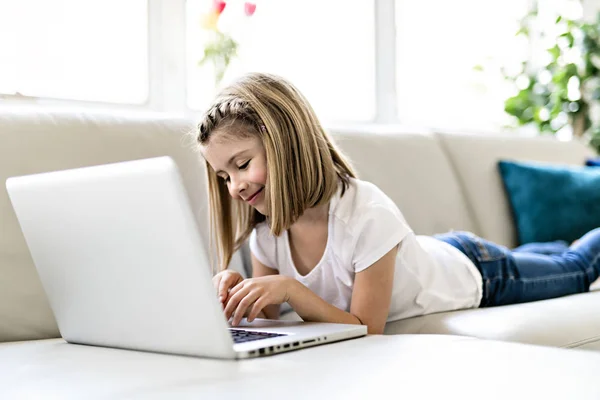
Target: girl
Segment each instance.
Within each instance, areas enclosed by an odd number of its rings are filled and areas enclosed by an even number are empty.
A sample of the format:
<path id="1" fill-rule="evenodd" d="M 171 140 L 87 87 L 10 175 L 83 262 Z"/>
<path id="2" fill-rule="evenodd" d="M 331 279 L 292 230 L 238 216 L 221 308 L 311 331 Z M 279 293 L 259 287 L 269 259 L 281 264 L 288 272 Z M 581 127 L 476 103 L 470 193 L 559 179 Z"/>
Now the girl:
<path id="1" fill-rule="evenodd" d="M 212 230 L 216 240 L 220 272 L 212 279 L 227 316 L 235 327 L 245 315 L 250 322 L 258 317 L 278 319 L 280 304 L 287 302 L 303 320 L 367 325 L 369 333 L 383 333 L 386 322 L 435 312 L 533 301 L 587 291 L 600 272 L 600 228 L 588 233 L 576 244 L 552 255 L 510 250 L 463 231 L 434 236 L 416 236 L 393 201 L 374 185 L 358 179 L 351 165 L 324 130 L 307 101 L 293 85 L 278 76 L 254 73 L 243 77 L 223 90 L 199 123 L 197 140 L 207 165 Z M 247 279 L 227 268 L 233 254 L 248 238 L 252 259 L 253 278 Z"/>

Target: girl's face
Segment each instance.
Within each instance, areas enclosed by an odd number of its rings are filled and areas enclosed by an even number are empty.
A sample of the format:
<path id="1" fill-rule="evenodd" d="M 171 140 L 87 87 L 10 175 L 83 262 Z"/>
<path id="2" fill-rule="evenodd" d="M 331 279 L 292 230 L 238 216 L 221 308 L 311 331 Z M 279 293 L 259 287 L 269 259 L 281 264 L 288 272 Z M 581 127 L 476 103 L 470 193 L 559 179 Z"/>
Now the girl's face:
<path id="1" fill-rule="evenodd" d="M 202 154 L 219 177 L 223 179 L 232 198 L 237 200 L 246 202 L 252 206 L 264 216 L 266 211 L 265 196 L 265 187 L 268 182 L 265 149 L 258 135 L 251 135 L 241 138 L 230 135 L 226 133 L 215 132 L 207 145 L 201 147 Z"/>

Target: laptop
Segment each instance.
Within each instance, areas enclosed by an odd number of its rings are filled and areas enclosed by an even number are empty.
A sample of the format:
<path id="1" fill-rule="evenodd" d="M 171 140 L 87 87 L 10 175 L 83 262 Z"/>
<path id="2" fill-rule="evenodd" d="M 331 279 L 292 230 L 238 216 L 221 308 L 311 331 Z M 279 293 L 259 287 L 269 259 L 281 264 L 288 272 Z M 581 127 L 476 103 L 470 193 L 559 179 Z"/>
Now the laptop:
<path id="1" fill-rule="evenodd" d="M 228 359 L 253 358 L 363 336 L 367 333 L 367 326 L 258 319 L 250 323 L 245 320 L 233 329 L 225 317 L 213 285 L 207 247 L 203 241 L 178 169 L 174 160 L 167 156 L 9 178 L 6 187 L 63 339 L 70 343 L 184 355 Z"/>

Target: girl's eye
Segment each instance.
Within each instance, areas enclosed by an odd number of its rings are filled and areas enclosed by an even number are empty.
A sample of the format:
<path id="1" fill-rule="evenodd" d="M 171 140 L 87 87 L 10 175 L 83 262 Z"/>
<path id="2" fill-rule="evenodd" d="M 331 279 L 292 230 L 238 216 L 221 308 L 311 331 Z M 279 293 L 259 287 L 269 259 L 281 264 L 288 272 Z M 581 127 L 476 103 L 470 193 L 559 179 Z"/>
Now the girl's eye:
<path id="1" fill-rule="evenodd" d="M 238 169 L 243 170 L 247 168 L 250 162 L 250 160 L 247 161 L 243 164 L 238 167 Z"/>

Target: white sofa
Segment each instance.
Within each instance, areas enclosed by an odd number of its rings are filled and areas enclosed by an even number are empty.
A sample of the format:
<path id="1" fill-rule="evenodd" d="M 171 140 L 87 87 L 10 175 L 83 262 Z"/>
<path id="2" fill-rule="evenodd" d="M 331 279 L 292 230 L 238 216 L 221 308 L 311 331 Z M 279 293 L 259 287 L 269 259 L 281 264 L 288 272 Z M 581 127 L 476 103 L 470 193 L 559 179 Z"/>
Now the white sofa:
<path id="1" fill-rule="evenodd" d="M 398 128 L 365 128 L 359 130 L 333 129 L 335 138 L 352 160 L 362 178 L 378 184 L 398 205 L 415 231 L 420 234 L 431 234 L 453 230 L 468 230 L 494 241 L 510 246 L 515 245 L 515 230 L 508 205 L 496 167 L 496 161 L 501 158 L 526 159 L 582 165 L 585 158 L 594 154 L 592 150 L 577 142 L 560 142 L 550 138 L 530 138 L 505 134 L 478 134 L 402 131 Z M 101 112 L 43 109 L 26 106 L 0 106 L 0 182 L 11 176 L 165 155 L 171 155 L 180 167 L 200 225 L 207 236 L 207 211 L 203 163 L 192 149 L 188 132 L 194 128 L 194 121 L 156 114 Z M 442 333 L 569 348 L 600 349 L 600 291 L 519 305 L 435 314 L 387 324 L 386 333 Z M 19 341 L 58 337 L 58 330 L 3 185 L 0 195 L 0 342 Z M 233 259 L 232 267 L 244 272 L 248 256 L 243 252 Z"/>

